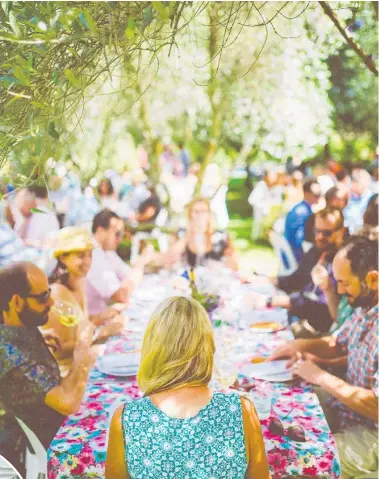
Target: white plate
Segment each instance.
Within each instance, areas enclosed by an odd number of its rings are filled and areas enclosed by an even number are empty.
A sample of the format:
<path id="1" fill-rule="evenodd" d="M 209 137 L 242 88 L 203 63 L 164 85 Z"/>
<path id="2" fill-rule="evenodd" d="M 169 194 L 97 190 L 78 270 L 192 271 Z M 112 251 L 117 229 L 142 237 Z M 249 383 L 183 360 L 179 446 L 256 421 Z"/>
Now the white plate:
<path id="1" fill-rule="evenodd" d="M 293 380 L 292 373 L 286 369 L 287 360 L 281 360 L 277 361 L 266 361 L 261 363 L 253 364 L 250 363 L 243 366 L 241 373 L 247 376 L 272 382 L 278 382 L 289 381 Z"/>
<path id="2" fill-rule="evenodd" d="M 125 376 L 127 377 L 136 375 L 138 371 L 140 359 L 140 353 L 136 353 L 132 352 L 128 353 L 115 353 L 106 355 L 101 358 L 97 365 L 98 369 L 103 373 L 108 375 L 117 376 Z"/>

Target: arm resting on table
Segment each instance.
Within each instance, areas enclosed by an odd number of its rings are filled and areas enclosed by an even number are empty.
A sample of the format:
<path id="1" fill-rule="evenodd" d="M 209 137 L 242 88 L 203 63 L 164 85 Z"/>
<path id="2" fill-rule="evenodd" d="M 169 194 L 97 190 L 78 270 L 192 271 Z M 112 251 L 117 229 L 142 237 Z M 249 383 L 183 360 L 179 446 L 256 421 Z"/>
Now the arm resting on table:
<path id="1" fill-rule="evenodd" d="M 324 371 L 317 382 L 317 385 L 321 387 L 335 397 L 341 402 L 356 412 L 364 416 L 377 422 L 378 420 L 378 399 L 372 390 L 366 389 L 348 384 L 347 382 L 325 371 Z"/>
<path id="2" fill-rule="evenodd" d="M 287 341 L 273 352 L 269 359 L 272 360 L 283 358 L 289 358 L 294 356 L 298 353 L 311 353 L 321 358 L 336 358 L 346 354 L 337 343 L 335 337 L 331 336 L 326 336 L 318 339 L 299 339 Z"/>
<path id="3" fill-rule="evenodd" d="M 128 278 L 122 282 L 119 289 L 113 294 L 111 298 L 113 302 L 126 303 L 135 289 L 141 281 L 143 277 L 144 273 L 144 263 L 138 259 L 134 267 L 133 267 L 128 275 Z"/>
<path id="4" fill-rule="evenodd" d="M 329 359 L 334 358 L 338 358 L 344 355 L 344 353 L 341 348 L 336 342 L 335 338 L 332 336 L 326 336 L 321 338 L 315 339 L 298 339 L 291 342 L 293 346 L 297 352 L 309 352 L 314 354 L 320 357 Z"/>
<path id="5" fill-rule="evenodd" d="M 125 458 L 125 453 L 123 435 L 122 418 L 124 405 L 117 407 L 111 422 L 105 469 L 105 479 L 130 479 L 127 469 Z"/>

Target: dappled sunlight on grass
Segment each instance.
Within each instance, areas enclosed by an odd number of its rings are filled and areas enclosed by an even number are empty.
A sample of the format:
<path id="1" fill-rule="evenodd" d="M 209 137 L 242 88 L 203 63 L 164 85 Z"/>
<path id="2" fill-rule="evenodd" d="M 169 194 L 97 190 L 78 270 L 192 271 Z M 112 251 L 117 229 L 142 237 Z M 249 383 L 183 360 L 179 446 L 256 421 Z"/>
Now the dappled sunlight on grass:
<path id="1" fill-rule="evenodd" d="M 251 240 L 252 219 L 251 212 L 251 208 L 247 201 L 249 192 L 244 186 L 242 181 L 235 180 L 233 184 L 234 188 L 229 184 L 230 189 L 228 193 L 227 202 L 229 213 L 231 217 L 228 230 L 239 257 L 240 269 L 247 274 L 253 271 L 273 276 L 276 275 L 278 267 L 278 261 L 270 245 L 263 242 L 258 244 Z"/>

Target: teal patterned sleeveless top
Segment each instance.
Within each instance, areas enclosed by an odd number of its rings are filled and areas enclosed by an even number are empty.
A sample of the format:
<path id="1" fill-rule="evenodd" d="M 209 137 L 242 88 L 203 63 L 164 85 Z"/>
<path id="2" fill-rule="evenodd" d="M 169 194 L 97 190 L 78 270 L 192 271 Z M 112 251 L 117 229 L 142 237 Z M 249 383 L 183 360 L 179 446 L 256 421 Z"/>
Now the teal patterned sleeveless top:
<path id="1" fill-rule="evenodd" d="M 123 428 L 126 462 L 129 476 L 134 479 L 244 479 L 247 468 L 247 464 L 240 397 L 236 393 L 226 394 L 215 392 L 210 402 L 194 417 L 187 419 L 181 419 L 171 418 L 154 406 L 148 397 L 137 400 L 125 406 L 123 413 Z"/>

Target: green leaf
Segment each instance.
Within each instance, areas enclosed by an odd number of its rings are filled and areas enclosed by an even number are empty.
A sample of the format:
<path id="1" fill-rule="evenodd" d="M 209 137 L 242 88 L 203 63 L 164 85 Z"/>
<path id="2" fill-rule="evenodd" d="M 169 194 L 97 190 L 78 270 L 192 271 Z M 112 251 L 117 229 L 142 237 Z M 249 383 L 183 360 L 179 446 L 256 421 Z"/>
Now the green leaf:
<path id="1" fill-rule="evenodd" d="M 70 47 L 67 50 L 71 53 L 77 58 L 80 58 L 80 56 L 76 50 L 74 48 Z"/>
<path id="2" fill-rule="evenodd" d="M 14 67 L 13 69 L 13 73 L 15 77 L 19 80 L 19 82 L 23 85 L 29 86 L 30 85 L 30 81 L 29 79 L 21 67 Z"/>
<path id="3" fill-rule="evenodd" d="M 26 67 L 29 71 L 32 70 L 33 70 L 33 57 L 31 54 L 28 58 L 27 65 L 27 67 Z"/>
<path id="4" fill-rule="evenodd" d="M 37 101 L 33 101 L 35 100 L 31 101 L 31 104 L 36 107 L 39 108 L 45 108 L 45 105 Z"/>
<path id="5" fill-rule="evenodd" d="M 152 10 L 152 6 L 150 5 L 143 10 L 143 28 L 145 28 L 152 23 L 153 19 L 154 19 Z"/>
<path id="6" fill-rule="evenodd" d="M 7 16 L 12 7 L 12 2 L 10 1 L 2 1 L 1 4 L 3 10 Z"/>
<path id="7" fill-rule="evenodd" d="M 163 3 L 164 2 L 152 2 L 152 8 L 156 11 L 163 20 L 168 20 L 169 18 L 169 11 Z"/>
<path id="8" fill-rule="evenodd" d="M 41 152 L 41 139 L 39 135 L 36 137 L 35 148 L 35 156 L 39 156 Z"/>
<path id="9" fill-rule="evenodd" d="M 43 211 L 37 208 L 31 208 L 30 211 L 34 213 L 47 214 L 47 212 L 45 211 Z"/>
<path id="10" fill-rule="evenodd" d="M 91 15 L 88 11 L 83 11 L 82 14 L 84 15 L 87 26 L 88 29 L 92 32 L 96 31 L 97 29 L 97 25 L 95 21 Z"/>
<path id="11" fill-rule="evenodd" d="M 21 36 L 21 31 L 17 22 L 15 15 L 11 10 L 9 13 L 9 21 L 12 29 L 18 38 L 19 37 Z"/>
<path id="12" fill-rule="evenodd" d="M 70 83 L 72 85 L 78 88 L 81 88 L 80 82 L 78 78 L 77 79 L 71 69 L 66 69 L 64 72 L 65 76 Z"/>
<path id="13" fill-rule="evenodd" d="M 56 71 L 54 71 L 52 76 L 52 80 L 55 85 L 57 84 L 58 80 L 58 72 Z"/>
<path id="14" fill-rule="evenodd" d="M 125 31 L 125 36 L 130 39 L 133 39 L 135 35 L 136 25 L 136 23 L 133 17 L 129 17 L 127 27 Z"/>
<path id="15" fill-rule="evenodd" d="M 60 136 L 60 134 L 56 131 L 55 127 L 55 123 L 54 122 L 50 122 L 48 128 L 48 134 L 53 137 L 53 138 L 58 140 Z"/>

